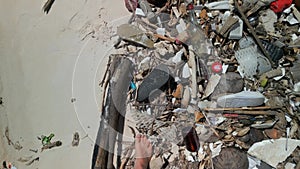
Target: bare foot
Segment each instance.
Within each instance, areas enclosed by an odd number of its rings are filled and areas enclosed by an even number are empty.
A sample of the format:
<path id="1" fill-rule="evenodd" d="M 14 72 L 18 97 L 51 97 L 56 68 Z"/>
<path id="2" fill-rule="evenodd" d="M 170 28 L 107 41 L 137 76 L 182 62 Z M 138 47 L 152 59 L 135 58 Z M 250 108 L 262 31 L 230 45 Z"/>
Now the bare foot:
<path id="1" fill-rule="evenodd" d="M 148 165 L 152 155 L 152 146 L 150 142 L 146 137 L 145 135 L 137 134 L 135 140 L 135 144 L 136 158 L 135 162 L 134 169 L 147 169 Z"/>

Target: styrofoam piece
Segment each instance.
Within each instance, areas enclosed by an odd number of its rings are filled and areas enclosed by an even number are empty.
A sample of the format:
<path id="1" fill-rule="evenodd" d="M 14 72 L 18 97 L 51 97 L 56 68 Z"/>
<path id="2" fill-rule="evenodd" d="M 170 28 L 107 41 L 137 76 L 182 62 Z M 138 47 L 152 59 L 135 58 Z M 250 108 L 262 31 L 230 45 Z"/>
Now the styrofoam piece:
<path id="1" fill-rule="evenodd" d="M 252 46 L 249 47 L 244 49 L 241 49 L 235 52 L 235 56 L 237 60 L 240 65 L 241 70 L 242 70 L 246 77 L 251 78 L 256 74 L 258 64 L 257 51 L 256 47 Z"/>
<path id="2" fill-rule="evenodd" d="M 221 107 L 243 107 L 254 106 L 258 106 L 263 104 L 265 99 L 264 95 L 263 95 L 259 92 L 247 91 L 243 91 L 235 94 L 231 94 L 219 97 L 217 100 L 217 104 Z"/>
<path id="3" fill-rule="evenodd" d="M 276 168 L 277 165 L 281 162 L 285 161 L 287 157 L 291 155 L 293 151 L 298 147 L 296 146 L 300 146 L 300 140 L 290 139 L 288 140 L 288 144 L 286 148 L 286 138 L 279 138 L 281 139 L 271 140 L 265 140 L 254 144 L 249 148 L 248 153 L 249 154 L 267 163 L 273 167 Z"/>
<path id="4" fill-rule="evenodd" d="M 237 24 L 237 27 L 230 31 L 229 35 L 229 39 L 241 39 L 243 34 L 243 21 L 239 18 L 238 18 L 239 20 Z"/>

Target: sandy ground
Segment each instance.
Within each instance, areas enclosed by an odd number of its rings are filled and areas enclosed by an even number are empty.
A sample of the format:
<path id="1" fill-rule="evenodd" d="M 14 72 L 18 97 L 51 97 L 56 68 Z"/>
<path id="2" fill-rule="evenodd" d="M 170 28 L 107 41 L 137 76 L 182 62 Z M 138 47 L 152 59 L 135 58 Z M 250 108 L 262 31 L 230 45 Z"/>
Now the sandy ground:
<path id="1" fill-rule="evenodd" d="M 6 160 L 10 161 L 19 169 L 36 168 L 43 169 L 62 168 L 85 169 L 90 168 L 94 143 L 99 123 L 99 107 L 101 91 L 98 85 L 106 65 L 106 60 L 114 39 L 110 39 L 117 25 L 127 21 L 129 14 L 124 7 L 123 1 L 117 0 L 69 0 L 65 1 L 57 0 L 48 15 L 44 14 L 41 9 L 45 1 L 29 0 L 25 1 L 9 0 L 0 0 L 0 97 L 3 97 L 3 104 L 0 108 L 0 161 Z M 41 143 L 36 136 L 47 135 L 51 133 L 55 134 L 54 141 L 60 139 L 63 143 L 62 147 L 40 152 Z M 14 142 L 19 142 L 23 147 L 20 151 L 8 145 L 3 132 L 8 125 L 10 139 Z M 27 167 L 24 162 L 19 162 L 18 158 L 41 157 L 39 161 Z M 81 140 L 78 147 L 71 147 L 73 133 L 77 131 L 80 133 Z M 32 152 L 28 149 L 39 149 L 38 153 Z M 72 97 L 75 101 L 71 102 Z"/>

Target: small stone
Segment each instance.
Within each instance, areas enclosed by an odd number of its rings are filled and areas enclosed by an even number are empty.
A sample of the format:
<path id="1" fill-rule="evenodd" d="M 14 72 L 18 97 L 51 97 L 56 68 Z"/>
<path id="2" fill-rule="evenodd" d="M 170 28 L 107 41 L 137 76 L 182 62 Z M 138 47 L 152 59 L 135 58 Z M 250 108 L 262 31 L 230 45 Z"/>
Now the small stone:
<path id="1" fill-rule="evenodd" d="M 250 127 L 247 127 L 243 129 L 237 132 L 239 133 L 236 135 L 240 137 L 245 135 L 250 131 Z"/>
<path id="2" fill-rule="evenodd" d="M 249 165 L 247 154 L 240 150 L 236 148 L 223 148 L 221 152 L 220 151 L 220 155 L 212 159 L 213 160 L 214 168 L 217 169 L 224 169 L 224 167 L 232 169 L 247 169 Z"/>
<path id="3" fill-rule="evenodd" d="M 183 89 L 183 85 L 182 84 L 178 84 L 176 89 L 175 92 L 174 91 L 172 95 L 174 95 L 172 96 L 179 99 L 182 98 Z"/>
<path id="4" fill-rule="evenodd" d="M 190 90 L 188 86 L 187 85 L 184 89 L 183 96 L 181 102 L 181 106 L 183 107 L 187 107 L 189 105 L 191 97 L 190 92 Z"/>
<path id="5" fill-rule="evenodd" d="M 263 131 L 265 132 L 265 134 L 270 138 L 275 139 L 279 139 L 281 136 L 278 130 L 274 129 L 267 129 Z"/>

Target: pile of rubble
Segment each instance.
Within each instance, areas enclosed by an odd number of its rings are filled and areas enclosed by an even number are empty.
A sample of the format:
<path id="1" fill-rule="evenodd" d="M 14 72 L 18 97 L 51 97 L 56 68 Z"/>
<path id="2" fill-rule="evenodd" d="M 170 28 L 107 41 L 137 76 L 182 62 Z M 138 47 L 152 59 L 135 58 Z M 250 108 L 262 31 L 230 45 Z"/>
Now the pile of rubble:
<path id="1" fill-rule="evenodd" d="M 300 38 L 299 34 L 300 8 L 288 0 L 209 1 L 175 0 L 125 0 L 125 6 L 133 14 L 128 24 L 119 25 L 117 32 L 120 38 L 115 47 L 115 54 L 111 56 L 128 59 L 132 65 L 133 73 L 126 101 L 127 107 L 127 113 L 135 119 L 137 126 L 131 126 L 141 133 L 147 134 L 154 147 L 154 154 L 150 162 L 150 168 L 226 168 L 237 169 L 256 168 L 300 168 L 300 131 L 299 127 L 300 117 L 299 109 L 300 97 L 299 55 Z M 128 150 L 133 147 L 128 147 L 124 149 L 122 168 L 133 168 L 134 153 Z"/>

